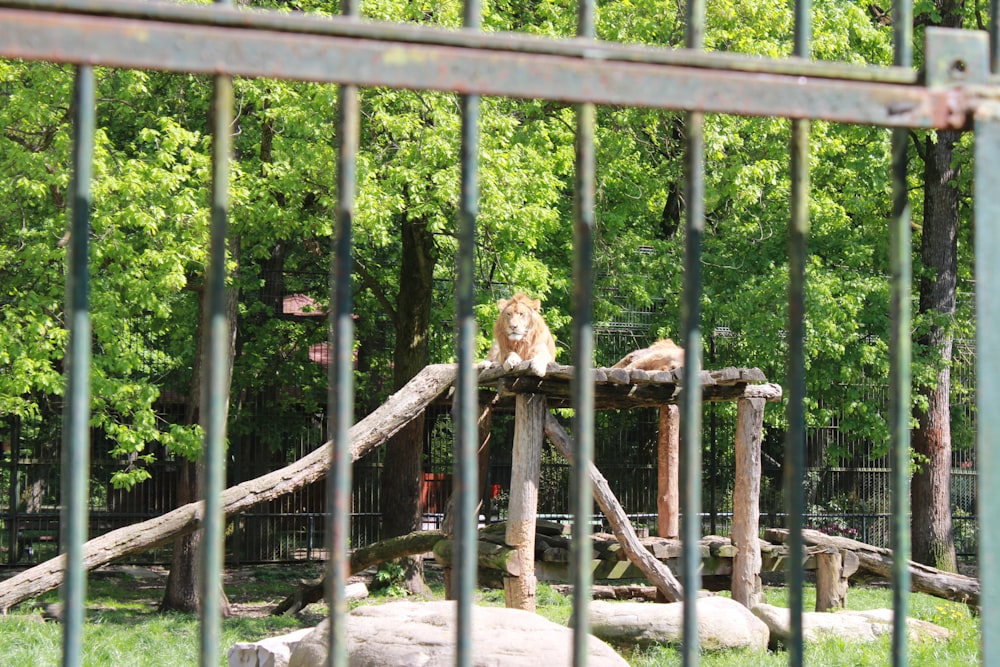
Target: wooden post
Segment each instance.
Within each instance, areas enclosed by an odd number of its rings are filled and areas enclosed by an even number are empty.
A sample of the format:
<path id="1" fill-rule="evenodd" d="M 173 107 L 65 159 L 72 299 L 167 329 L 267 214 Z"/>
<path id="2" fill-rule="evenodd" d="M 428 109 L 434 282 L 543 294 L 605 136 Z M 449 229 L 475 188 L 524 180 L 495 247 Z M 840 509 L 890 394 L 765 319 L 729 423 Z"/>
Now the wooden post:
<path id="1" fill-rule="evenodd" d="M 521 576 L 505 576 L 504 581 L 506 607 L 535 611 L 536 601 L 536 580 L 534 570 L 534 552 L 541 449 L 543 443 L 545 419 L 547 412 L 545 396 L 540 394 L 520 394 L 516 397 L 515 412 L 515 427 L 512 460 L 511 485 L 505 541 L 511 547 L 517 550 L 521 569 Z"/>
<path id="2" fill-rule="evenodd" d="M 737 552 L 733 559 L 732 586 L 732 598 L 750 609 L 762 600 L 762 588 L 760 574 L 762 564 L 759 543 L 759 502 L 761 475 L 761 441 L 765 398 L 742 398 L 737 401 L 737 423 L 735 443 L 735 483 L 733 505 L 733 522 L 730 539 Z"/>
<path id="3" fill-rule="evenodd" d="M 658 450 L 658 485 L 657 508 L 658 516 L 657 527 L 658 537 L 674 539 L 679 538 L 679 406 L 675 404 L 662 405 L 659 412 Z"/>
<path id="4" fill-rule="evenodd" d="M 815 608 L 817 612 L 824 612 L 845 607 L 848 588 L 848 577 L 844 575 L 844 564 L 843 552 L 835 548 L 828 548 L 815 553 L 817 566 L 816 571 L 816 604 Z"/>

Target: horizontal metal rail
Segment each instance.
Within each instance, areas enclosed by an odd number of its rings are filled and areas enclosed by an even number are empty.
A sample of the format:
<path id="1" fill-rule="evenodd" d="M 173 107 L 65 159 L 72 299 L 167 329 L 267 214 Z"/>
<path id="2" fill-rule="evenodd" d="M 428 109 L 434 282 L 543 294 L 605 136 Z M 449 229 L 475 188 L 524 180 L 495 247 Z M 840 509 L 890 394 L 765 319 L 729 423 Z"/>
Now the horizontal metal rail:
<path id="1" fill-rule="evenodd" d="M 907 68 L 858 66 L 791 59 L 778 61 L 684 49 L 607 45 L 581 38 L 558 40 L 356 21 L 240 11 L 218 7 L 189 7 L 150 3 L 5 1 L 0 4 L 0 57 L 219 75 L 266 77 L 369 86 L 452 91 L 474 94 L 673 109 L 698 112 L 772 116 L 915 128 L 967 128 L 988 70 L 988 40 L 972 32 L 929 30 L 928 50 L 954 66 L 934 73 L 929 86 Z M 20 7 L 57 10 L 37 12 Z"/>

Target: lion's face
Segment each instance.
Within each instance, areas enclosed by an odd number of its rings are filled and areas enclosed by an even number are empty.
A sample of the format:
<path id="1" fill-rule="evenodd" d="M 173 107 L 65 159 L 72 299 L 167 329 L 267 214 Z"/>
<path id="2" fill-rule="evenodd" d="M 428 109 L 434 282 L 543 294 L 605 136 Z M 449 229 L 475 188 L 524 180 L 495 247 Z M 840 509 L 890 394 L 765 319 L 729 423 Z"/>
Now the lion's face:
<path id="1" fill-rule="evenodd" d="M 501 316 L 503 331 L 508 339 L 516 341 L 522 340 L 531 330 L 534 324 L 535 311 L 527 305 L 519 300 L 509 302 L 502 312 Z"/>
<path id="2" fill-rule="evenodd" d="M 518 292 L 511 300 L 501 299 L 497 302 L 499 313 L 493 328 L 494 340 L 487 360 L 493 364 L 502 365 L 508 370 L 525 360 L 530 360 L 533 372 L 539 376 L 545 376 L 547 363 L 555 360 L 556 349 L 553 337 L 540 313 L 541 302 Z"/>

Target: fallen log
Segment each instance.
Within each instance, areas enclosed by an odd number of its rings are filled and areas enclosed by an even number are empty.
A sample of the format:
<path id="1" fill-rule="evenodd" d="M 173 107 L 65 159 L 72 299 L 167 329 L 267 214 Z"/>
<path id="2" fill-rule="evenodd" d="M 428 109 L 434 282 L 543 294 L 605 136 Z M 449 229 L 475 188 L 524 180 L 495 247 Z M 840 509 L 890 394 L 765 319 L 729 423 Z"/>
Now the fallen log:
<path id="1" fill-rule="evenodd" d="M 683 600 L 683 587 L 666 565 L 659 560 L 643 546 L 636 534 L 626 514 L 611 490 L 607 480 L 591 461 L 589 473 L 597 503 L 607 518 L 615 535 L 629 559 L 663 595 L 667 602 L 676 602 Z M 574 464 L 570 438 L 559 422 L 550 412 L 546 414 L 545 433 L 556 448 L 570 464 Z"/>
<path id="2" fill-rule="evenodd" d="M 521 576 L 523 569 L 518 551 L 510 547 L 481 540 L 477 542 L 478 567 L 499 571 L 510 576 Z M 443 539 L 434 544 L 433 551 L 436 560 L 446 568 L 450 568 L 453 563 L 453 555 L 454 545 L 453 540 Z"/>
<path id="3" fill-rule="evenodd" d="M 445 537 L 441 530 L 413 531 L 406 535 L 388 539 L 357 549 L 351 553 L 349 564 L 350 575 L 356 574 L 370 567 L 386 561 L 431 551 L 437 543 Z M 287 597 L 272 610 L 271 616 L 296 614 L 310 604 L 323 600 L 325 592 L 325 578 L 320 581 L 301 584 L 296 591 Z"/>
<path id="4" fill-rule="evenodd" d="M 596 600 L 635 600 L 651 602 L 655 602 L 657 597 L 657 590 L 655 586 L 649 586 L 633 584 L 627 585 L 593 585 L 591 591 L 591 597 Z M 568 584 L 555 584 L 550 587 L 562 595 L 569 597 L 573 595 L 573 586 Z"/>
<path id="5" fill-rule="evenodd" d="M 944 571 L 909 560 L 908 565 L 912 590 L 945 599 L 978 606 L 980 598 L 980 583 L 978 579 Z M 893 551 L 847 538 L 827 535 L 815 530 L 802 530 L 803 544 L 849 550 L 857 554 L 860 568 L 881 577 L 892 578 Z M 764 538 L 773 542 L 787 543 L 788 529 L 767 529 Z"/>
<path id="6" fill-rule="evenodd" d="M 352 457 L 357 460 L 387 440 L 448 389 L 456 377 L 457 366 L 453 364 L 439 364 L 426 367 L 382 405 L 350 429 Z M 121 528 L 92 539 L 83 545 L 83 566 L 87 571 L 125 557 L 143 552 L 195 531 L 200 527 L 204 511 L 203 501 L 185 505 L 154 519 Z M 330 464 L 332 443 L 328 442 L 286 467 L 230 488 L 222 493 L 221 502 L 224 514 L 228 517 L 247 510 L 259 503 L 277 498 L 325 477 Z M 66 562 L 63 554 L 0 582 L 0 612 L 5 613 L 11 606 L 58 587 L 62 580 Z"/>

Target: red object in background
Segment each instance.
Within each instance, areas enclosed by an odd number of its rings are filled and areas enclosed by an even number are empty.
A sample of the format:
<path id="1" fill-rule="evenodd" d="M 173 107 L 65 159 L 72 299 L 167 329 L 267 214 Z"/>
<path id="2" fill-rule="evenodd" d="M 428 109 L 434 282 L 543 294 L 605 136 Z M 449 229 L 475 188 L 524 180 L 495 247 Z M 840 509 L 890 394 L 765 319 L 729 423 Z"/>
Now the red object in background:
<path id="1" fill-rule="evenodd" d="M 496 499 L 499 495 L 502 487 L 498 484 L 493 484 L 491 490 L 491 498 Z"/>
<path id="2" fill-rule="evenodd" d="M 450 474 L 425 472 L 422 474 L 421 498 L 424 513 L 443 513 L 452 487 Z"/>

